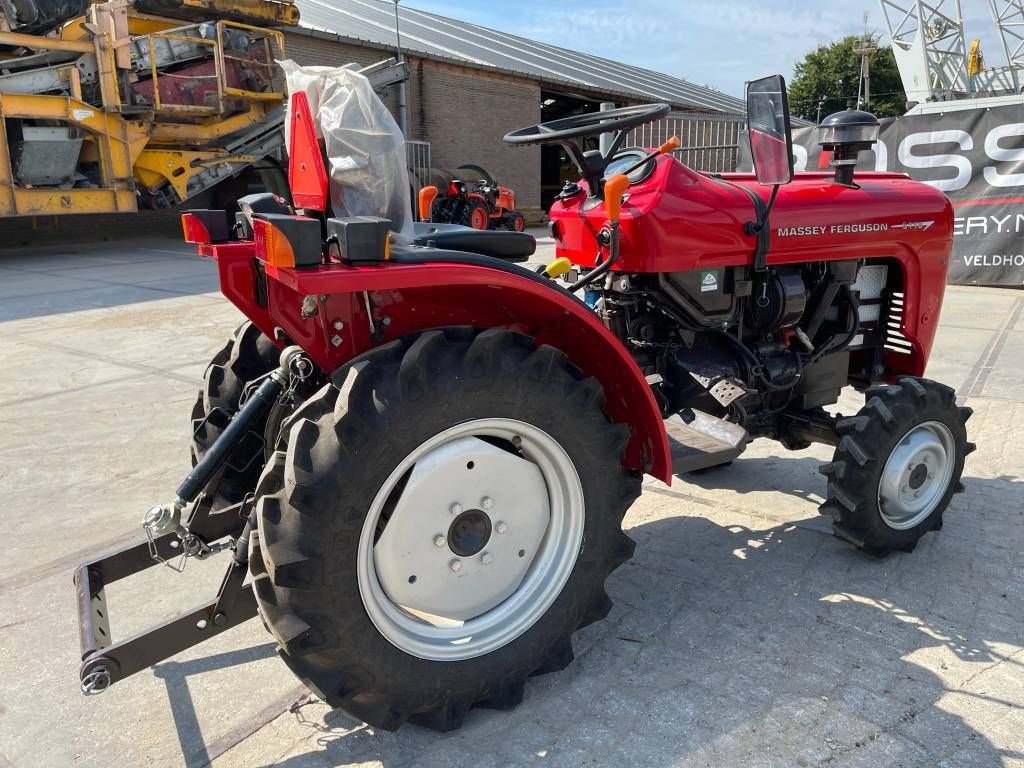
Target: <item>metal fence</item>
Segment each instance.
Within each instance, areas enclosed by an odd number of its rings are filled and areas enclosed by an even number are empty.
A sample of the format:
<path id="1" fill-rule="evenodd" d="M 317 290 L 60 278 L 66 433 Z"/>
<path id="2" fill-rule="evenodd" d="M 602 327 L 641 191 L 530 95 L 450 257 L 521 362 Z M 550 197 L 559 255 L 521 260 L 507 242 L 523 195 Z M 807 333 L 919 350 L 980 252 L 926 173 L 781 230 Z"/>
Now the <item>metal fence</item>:
<path id="1" fill-rule="evenodd" d="M 745 122 L 741 116 L 725 116 L 695 113 L 674 112 L 664 119 L 638 127 L 629 134 L 624 146 L 655 147 L 660 146 L 672 136 L 679 136 L 681 148 L 674 153 L 680 161 L 697 170 L 711 172 L 730 172 L 735 170 L 740 134 Z"/>
<path id="2" fill-rule="evenodd" d="M 415 194 L 421 187 L 428 183 L 432 163 L 431 146 L 430 142 L 411 140 L 406 139 L 407 159 L 411 185 Z"/>

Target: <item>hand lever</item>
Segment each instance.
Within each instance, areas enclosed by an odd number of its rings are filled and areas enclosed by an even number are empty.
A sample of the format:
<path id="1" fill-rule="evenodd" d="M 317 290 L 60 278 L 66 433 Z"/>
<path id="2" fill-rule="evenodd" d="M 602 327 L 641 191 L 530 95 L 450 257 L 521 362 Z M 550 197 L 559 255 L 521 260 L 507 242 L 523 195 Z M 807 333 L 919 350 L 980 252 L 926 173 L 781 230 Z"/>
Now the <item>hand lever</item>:
<path id="1" fill-rule="evenodd" d="M 646 163 L 660 155 L 669 153 L 680 147 L 680 141 L 678 137 L 672 136 L 658 148 L 650 152 L 623 172 L 624 175 L 628 175 Z"/>
<path id="2" fill-rule="evenodd" d="M 437 186 L 424 186 L 418 193 L 418 210 L 420 221 L 425 222 L 431 222 L 432 203 L 439 193 Z"/>

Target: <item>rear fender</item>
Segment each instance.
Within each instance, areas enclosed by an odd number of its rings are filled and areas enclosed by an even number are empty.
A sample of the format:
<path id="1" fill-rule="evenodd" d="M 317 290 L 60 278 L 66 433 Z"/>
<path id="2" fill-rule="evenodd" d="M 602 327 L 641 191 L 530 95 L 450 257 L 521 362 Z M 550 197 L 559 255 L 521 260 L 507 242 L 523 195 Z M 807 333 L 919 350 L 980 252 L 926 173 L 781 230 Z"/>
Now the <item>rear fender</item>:
<path id="1" fill-rule="evenodd" d="M 234 285 L 245 292 L 250 281 L 239 274 L 254 269 L 250 260 L 232 269 L 219 258 L 223 291 L 267 334 L 275 338 L 275 327 L 302 346 L 322 369 L 331 372 L 365 351 L 411 333 L 447 326 L 503 327 L 535 337 L 538 344 L 548 344 L 564 352 L 585 376 L 593 376 L 604 386 L 607 416 L 630 427 L 631 435 L 624 462 L 628 467 L 648 473 L 667 483 L 671 483 L 671 454 L 661 413 L 644 376 L 628 352 L 587 307 L 573 297 L 550 286 L 504 270 L 473 265 L 440 263 L 369 266 L 330 265 L 316 269 L 295 270 L 265 266 L 267 307 L 245 308 L 252 296 L 228 294 Z M 222 278 L 233 277 L 226 285 Z"/>

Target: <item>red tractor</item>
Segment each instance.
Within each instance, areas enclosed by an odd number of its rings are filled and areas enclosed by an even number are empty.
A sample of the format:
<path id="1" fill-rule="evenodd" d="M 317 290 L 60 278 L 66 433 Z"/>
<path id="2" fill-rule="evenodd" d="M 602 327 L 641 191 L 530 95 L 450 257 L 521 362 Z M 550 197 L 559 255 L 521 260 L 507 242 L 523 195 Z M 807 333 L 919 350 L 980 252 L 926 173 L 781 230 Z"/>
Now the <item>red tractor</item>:
<path id="1" fill-rule="evenodd" d="M 421 224 L 413 243 L 398 244 L 385 219 L 332 217 L 313 132 L 292 128 L 291 181 L 298 213 L 271 196 L 248 200 L 233 232 L 220 211 L 185 213 L 186 238 L 217 263 L 223 294 L 249 317 L 211 362 L 193 412 L 193 468 L 169 503 L 151 508 L 144 525 L 149 540 L 82 565 L 77 573 L 85 692 L 92 693 L 259 613 L 290 669 L 328 703 L 385 730 L 410 721 L 443 730 L 458 727 L 471 707 L 511 708 L 520 702 L 528 676 L 563 668 L 573 659 L 572 634 L 610 611 L 604 579 L 634 552 L 620 524 L 647 473 L 669 484 L 675 473 L 730 460 L 753 437 L 770 438 L 793 450 L 818 442 L 836 446 L 834 459 L 821 468 L 829 486 L 822 512 L 832 517 L 837 535 L 872 555 L 908 550 L 927 532 L 939 529 L 972 447 L 952 388 L 922 378 L 939 319 L 952 240 L 952 206 L 939 191 L 895 173 L 852 173 L 857 153 L 876 139 L 878 122 L 862 112 L 841 113 L 825 121 L 821 140 L 833 153 L 836 172 L 793 175 L 785 83 L 773 76 L 748 87 L 749 130 L 755 174 L 712 175 L 693 171 L 664 151 L 620 150 L 628 131 L 667 114 L 668 105 L 645 105 L 563 119 L 510 133 L 512 144 L 560 143 L 579 164 L 582 179 L 564 189 L 551 212 L 559 258 L 541 273 L 514 264 L 534 252 L 530 236 Z M 103 586 L 161 561 L 210 556 L 223 549 L 230 561 L 220 592 L 196 610 L 126 641 L 111 643 Z M 864 394 L 864 406 L 851 417 L 827 411 L 847 385 Z M 606 131 L 616 134 L 608 153 L 583 152 L 580 141 Z M 707 438 L 704 450 L 670 446 L 669 433 Z M 289 119 L 310 124 L 305 101 L 294 96 Z"/>
<path id="2" fill-rule="evenodd" d="M 439 195 L 438 187 L 426 186 L 420 190 L 420 200 L 427 200 L 423 220 L 435 223 L 456 224 L 478 230 L 494 229 L 500 227 L 517 232 L 524 232 L 526 227 L 524 215 L 516 210 L 515 191 L 485 179 L 468 183 L 459 179 L 451 179 L 448 184 L 444 195 Z"/>

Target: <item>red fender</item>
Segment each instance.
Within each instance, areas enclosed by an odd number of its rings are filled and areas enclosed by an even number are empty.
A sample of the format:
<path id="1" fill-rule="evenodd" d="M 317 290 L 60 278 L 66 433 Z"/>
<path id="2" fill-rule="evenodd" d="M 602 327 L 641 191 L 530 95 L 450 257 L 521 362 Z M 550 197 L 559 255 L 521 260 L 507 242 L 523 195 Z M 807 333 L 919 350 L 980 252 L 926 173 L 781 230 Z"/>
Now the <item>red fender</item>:
<path id="1" fill-rule="evenodd" d="M 602 384 L 606 397 L 606 412 L 614 421 L 627 424 L 632 429 L 624 463 L 670 484 L 673 464 L 662 415 L 644 376 L 629 353 L 588 308 L 560 291 L 510 272 L 481 266 L 439 263 L 412 265 L 351 266 L 336 264 L 310 269 L 277 268 L 266 264 L 266 306 L 257 306 L 252 250 L 234 245 L 201 247 L 201 251 L 218 259 L 222 292 L 273 339 L 276 326 L 302 347 L 323 370 L 333 371 L 360 353 L 409 333 L 445 326 L 505 327 L 534 337 L 538 344 L 548 344 L 563 351 L 585 376 L 593 376 Z M 367 300 L 372 312 L 378 338 L 372 338 Z"/>

